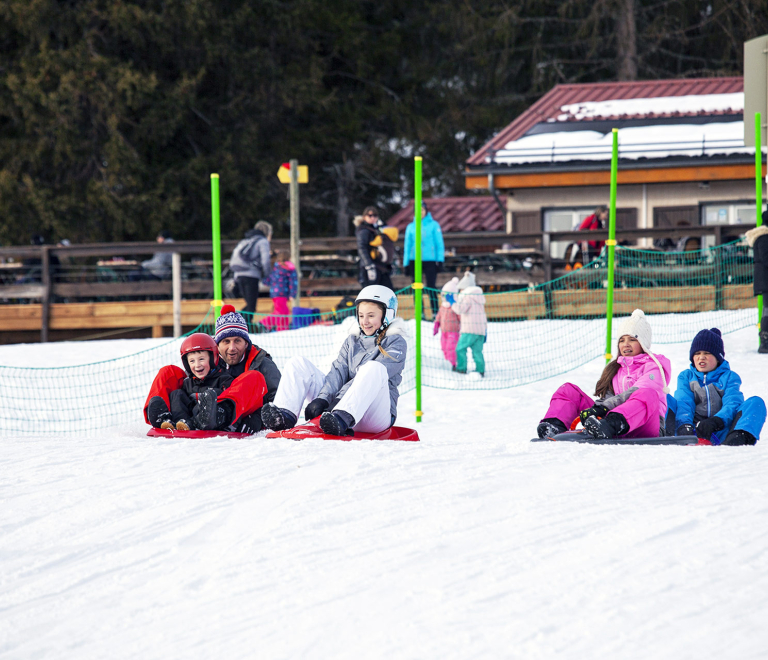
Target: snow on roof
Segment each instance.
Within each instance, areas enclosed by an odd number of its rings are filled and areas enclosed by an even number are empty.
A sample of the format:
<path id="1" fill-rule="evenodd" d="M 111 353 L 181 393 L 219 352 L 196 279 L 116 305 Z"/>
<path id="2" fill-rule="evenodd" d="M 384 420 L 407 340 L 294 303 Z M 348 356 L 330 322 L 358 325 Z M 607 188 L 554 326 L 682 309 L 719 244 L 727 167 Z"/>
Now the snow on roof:
<path id="1" fill-rule="evenodd" d="M 700 124 L 664 124 L 624 128 L 619 131 L 619 157 L 623 159 L 657 159 L 672 156 L 683 156 L 694 157 L 743 153 L 754 153 L 754 149 L 743 146 L 743 121 Z M 494 162 L 502 164 L 517 164 L 543 162 L 592 161 L 610 160 L 612 152 L 612 134 L 593 130 L 542 133 L 526 136 L 508 143 L 495 154 Z"/>
<path id="2" fill-rule="evenodd" d="M 684 115 L 700 117 L 711 116 L 713 122 L 722 121 L 717 115 L 740 114 L 743 110 L 743 77 L 717 77 L 710 78 L 568 84 L 557 85 L 488 141 L 467 160 L 468 167 L 484 167 L 492 161 L 496 161 L 495 153 L 507 148 L 508 144 L 529 134 L 538 123 L 551 128 L 562 122 L 570 123 L 572 128 L 581 121 L 609 120 L 620 117 L 637 119 L 654 118 L 661 116 L 682 119 Z"/>
<path id="3" fill-rule="evenodd" d="M 744 98 L 743 92 L 735 93 L 677 96 L 650 98 L 620 99 L 607 100 L 594 102 L 590 101 L 561 105 L 562 114 L 547 121 L 574 121 L 620 117 L 635 117 L 710 114 L 743 114 Z"/>

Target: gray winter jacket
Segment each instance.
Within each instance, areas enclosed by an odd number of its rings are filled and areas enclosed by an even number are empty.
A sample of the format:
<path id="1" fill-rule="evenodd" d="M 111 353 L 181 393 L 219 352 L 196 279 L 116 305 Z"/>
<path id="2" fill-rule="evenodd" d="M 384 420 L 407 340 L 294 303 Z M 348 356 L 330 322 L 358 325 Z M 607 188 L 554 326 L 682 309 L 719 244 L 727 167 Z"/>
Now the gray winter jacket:
<path id="1" fill-rule="evenodd" d="M 151 259 L 143 261 L 141 264 L 143 269 L 148 270 L 151 274 L 160 279 L 170 279 L 172 274 L 172 260 L 173 256 L 171 252 L 156 252 Z M 163 243 L 174 243 L 172 238 L 166 238 Z"/>
<path id="2" fill-rule="evenodd" d="M 383 355 L 375 343 L 376 336 L 364 336 L 355 322 L 350 328 L 350 335 L 346 338 L 338 356 L 326 377 L 318 397 L 327 401 L 333 409 L 349 388 L 359 368 L 368 361 L 375 360 L 385 366 L 389 376 L 390 410 L 394 420 L 397 414 L 398 387 L 402 379 L 402 372 L 405 362 L 407 346 L 404 336 L 404 322 L 397 317 L 389 326 L 380 346 L 391 356 Z"/>
<path id="3" fill-rule="evenodd" d="M 270 244 L 264 234 L 256 230 L 249 230 L 235 248 L 230 259 L 230 266 L 235 278 L 243 276 L 258 279 L 262 279 L 271 273 L 270 254 Z"/>

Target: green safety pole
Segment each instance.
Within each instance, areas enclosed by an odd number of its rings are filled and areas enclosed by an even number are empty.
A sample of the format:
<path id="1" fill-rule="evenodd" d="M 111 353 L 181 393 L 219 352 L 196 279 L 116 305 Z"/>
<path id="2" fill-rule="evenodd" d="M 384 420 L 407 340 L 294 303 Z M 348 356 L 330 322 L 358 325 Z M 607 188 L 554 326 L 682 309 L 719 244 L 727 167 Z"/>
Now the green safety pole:
<path id="1" fill-rule="evenodd" d="M 414 291 L 415 305 L 416 335 L 416 409 L 415 414 L 417 423 L 422 422 L 421 371 L 421 336 L 422 314 L 422 293 L 423 289 L 422 276 L 421 232 L 422 228 L 421 206 L 422 202 L 422 157 L 414 157 L 414 164 L 415 169 L 414 200 L 415 242 L 414 279 L 412 286 Z"/>
<path id="2" fill-rule="evenodd" d="M 763 203 L 762 196 L 763 179 L 762 174 L 762 146 L 761 141 L 762 127 L 761 112 L 755 112 L 755 166 L 756 188 L 756 227 L 762 226 L 762 207 Z M 763 315 L 763 295 L 758 295 L 758 331 L 759 333 Z"/>
<path id="3" fill-rule="evenodd" d="M 213 269 L 214 299 L 212 303 L 215 313 L 215 318 L 219 317 L 223 303 L 222 299 L 221 258 L 220 223 L 219 178 L 219 174 L 213 173 L 211 177 L 212 230 L 213 258 Z"/>
<path id="4" fill-rule="evenodd" d="M 616 241 L 615 236 L 616 214 L 617 171 L 618 153 L 618 129 L 613 128 L 613 144 L 611 166 L 610 191 L 609 238 L 606 242 L 608 249 L 608 276 L 606 318 L 607 323 L 605 359 L 607 364 L 612 358 L 612 327 L 613 305 L 614 275 L 614 261 Z"/>

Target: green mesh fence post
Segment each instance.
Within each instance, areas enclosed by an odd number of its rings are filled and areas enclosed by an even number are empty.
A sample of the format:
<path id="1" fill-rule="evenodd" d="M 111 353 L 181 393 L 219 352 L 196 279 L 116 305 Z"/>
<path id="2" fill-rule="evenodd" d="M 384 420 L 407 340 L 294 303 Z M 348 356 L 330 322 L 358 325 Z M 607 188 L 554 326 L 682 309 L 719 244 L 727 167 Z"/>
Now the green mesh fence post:
<path id="1" fill-rule="evenodd" d="M 756 227 L 762 226 L 762 187 L 763 183 L 762 176 L 762 158 L 761 129 L 761 112 L 755 113 L 755 166 L 756 188 Z M 758 333 L 760 330 L 763 314 L 763 295 L 758 295 Z"/>
<path id="2" fill-rule="evenodd" d="M 421 214 L 422 192 L 422 157 L 414 157 L 414 164 L 415 169 L 414 200 L 415 242 L 414 277 L 413 287 L 415 300 L 416 342 L 416 363 L 415 367 L 416 391 L 416 409 L 415 414 L 417 423 L 421 423 L 423 414 L 421 407 L 421 335 L 422 313 L 422 293 L 423 289 L 422 274 L 421 236 L 422 222 Z"/>
<path id="3" fill-rule="evenodd" d="M 220 220 L 219 185 L 219 175 L 214 172 L 211 176 L 212 229 L 213 263 L 214 299 L 212 302 L 215 312 L 215 317 L 218 318 L 223 304 L 222 300 L 221 259 Z"/>
<path id="4" fill-rule="evenodd" d="M 618 148 L 618 130 L 613 128 L 613 143 L 611 167 L 610 192 L 609 239 L 606 243 L 608 250 L 608 275 L 606 317 L 607 328 L 606 333 L 606 346 L 605 355 L 606 363 L 612 359 L 612 326 L 614 282 L 614 262 L 616 241 L 615 236 L 616 214 L 617 174 Z"/>

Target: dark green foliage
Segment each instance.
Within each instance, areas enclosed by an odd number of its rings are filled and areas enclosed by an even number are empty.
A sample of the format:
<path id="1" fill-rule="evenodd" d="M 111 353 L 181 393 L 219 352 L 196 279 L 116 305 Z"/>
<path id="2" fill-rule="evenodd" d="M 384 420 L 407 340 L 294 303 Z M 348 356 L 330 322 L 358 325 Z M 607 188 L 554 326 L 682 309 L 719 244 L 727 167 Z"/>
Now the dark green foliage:
<path id="1" fill-rule="evenodd" d="M 541 0 L 453 0 L 420 2 L 349 0 L 79 0 L 0 0 L 0 243 L 26 243 L 32 233 L 81 242 L 153 238 L 160 229 L 170 229 L 178 239 L 207 238 L 210 234 L 210 172 L 221 174 L 223 236 L 236 237 L 260 218 L 272 220 L 279 236 L 287 233 L 287 191 L 274 176 L 279 165 L 293 156 L 310 167 L 310 183 L 302 187 L 302 231 L 307 235 L 347 231 L 352 216 L 368 203 L 378 203 L 387 216 L 409 197 L 413 154 L 425 156 L 425 195 L 463 193 L 463 163 L 468 155 L 554 84 L 618 79 L 741 74 L 742 40 L 768 32 L 768 13 L 759 1 Z"/>

